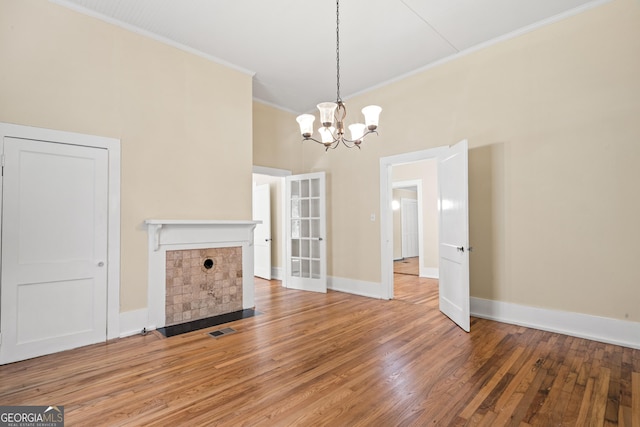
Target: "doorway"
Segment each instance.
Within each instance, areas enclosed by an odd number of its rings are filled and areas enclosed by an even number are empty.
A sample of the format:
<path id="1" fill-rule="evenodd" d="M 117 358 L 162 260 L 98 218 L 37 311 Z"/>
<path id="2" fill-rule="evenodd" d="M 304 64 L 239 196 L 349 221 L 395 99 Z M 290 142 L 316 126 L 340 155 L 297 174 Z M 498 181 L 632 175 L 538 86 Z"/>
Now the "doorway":
<path id="1" fill-rule="evenodd" d="M 437 186 L 437 163 L 435 159 L 427 159 L 400 165 L 392 164 L 392 192 L 393 230 L 393 268 L 394 274 L 393 299 L 407 303 L 421 305 L 428 310 L 438 310 L 438 253 Z"/>
<path id="2" fill-rule="evenodd" d="M 271 250 L 271 279 L 282 281 L 282 285 L 286 287 L 286 279 L 284 269 L 285 249 L 284 242 L 286 241 L 284 216 L 285 206 L 285 177 L 291 175 L 291 172 L 287 170 L 257 166 L 253 166 L 253 181 L 254 185 L 268 184 L 270 188 L 271 199 L 270 210 L 271 227 L 269 235 Z"/>
<path id="3" fill-rule="evenodd" d="M 416 270 L 414 275 L 436 279 L 439 277 L 438 230 L 438 180 L 437 159 L 423 159 L 418 161 L 396 164 L 392 164 L 390 170 L 392 183 L 393 249 L 394 271 L 398 265 L 397 259 L 403 264 L 414 265 Z"/>
<path id="4" fill-rule="evenodd" d="M 424 264 L 423 241 L 424 243 L 423 228 L 422 214 L 423 208 L 423 188 L 422 184 L 425 177 L 416 173 L 408 173 L 399 166 L 394 166 L 392 170 L 392 194 L 393 248 L 393 268 L 395 273 L 413 274 L 420 277 L 420 265 Z M 403 180 L 398 180 L 397 175 L 405 177 L 417 177 L 417 179 Z M 413 166 L 414 171 L 420 168 Z"/>
<path id="5" fill-rule="evenodd" d="M 254 276 L 262 278 L 266 280 L 271 280 L 272 276 L 272 229 L 271 218 L 272 214 L 271 209 L 271 183 L 256 183 L 260 179 L 260 175 L 254 175 L 253 180 L 252 215 L 252 219 L 258 222 L 253 233 L 254 261 Z"/>
<path id="6" fill-rule="evenodd" d="M 468 333 L 470 325 L 469 294 L 469 253 L 468 228 L 468 144 L 465 139 L 452 146 L 444 146 L 426 150 L 387 157 L 380 159 L 380 180 L 381 256 L 381 298 L 394 299 L 393 253 L 392 188 L 394 166 L 408 164 L 425 160 L 437 160 L 438 200 L 438 305 L 439 309 Z"/>

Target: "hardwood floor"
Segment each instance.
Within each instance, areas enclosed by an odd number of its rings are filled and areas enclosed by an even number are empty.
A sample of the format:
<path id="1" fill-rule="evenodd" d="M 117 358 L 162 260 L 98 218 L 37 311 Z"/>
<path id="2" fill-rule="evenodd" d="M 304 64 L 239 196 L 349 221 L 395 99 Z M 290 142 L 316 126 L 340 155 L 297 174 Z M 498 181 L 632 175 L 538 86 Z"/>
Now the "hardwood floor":
<path id="1" fill-rule="evenodd" d="M 238 332 L 215 340 L 206 334 L 215 327 L 165 339 L 155 332 L 144 336 L 134 336 L 0 367 L 0 405 L 64 405 L 66 426 L 162 425 L 287 426 L 423 426 L 427 425 L 522 426 L 640 426 L 640 351 L 481 319 L 472 319 L 471 334 L 464 333 L 437 310 L 437 298 L 429 297 L 426 285 L 423 296 L 383 301 L 331 291 L 320 294 L 283 289 L 278 282 L 256 281 L 256 308 L 262 314 L 227 324 Z M 403 281 L 412 276 L 401 275 Z"/>
<path id="2" fill-rule="evenodd" d="M 412 257 L 410 258 L 406 258 L 398 260 L 393 262 L 394 273 L 403 274 L 407 274 L 417 276 L 419 275 L 419 257 Z"/>
<path id="3" fill-rule="evenodd" d="M 423 304 L 431 310 L 438 310 L 438 279 L 421 278 L 412 275 L 400 274 L 394 274 L 394 299 L 414 304 Z"/>

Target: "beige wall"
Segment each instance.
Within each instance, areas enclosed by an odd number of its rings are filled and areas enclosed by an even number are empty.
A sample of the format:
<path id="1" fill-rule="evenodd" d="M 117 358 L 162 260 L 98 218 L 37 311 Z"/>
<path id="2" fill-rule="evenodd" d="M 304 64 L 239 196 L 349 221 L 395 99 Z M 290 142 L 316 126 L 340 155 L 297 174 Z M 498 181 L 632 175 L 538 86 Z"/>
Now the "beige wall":
<path id="1" fill-rule="evenodd" d="M 296 115 L 267 105 L 259 102 L 253 102 L 253 159 L 254 165 L 287 170 L 293 173 L 305 173 L 305 163 L 303 157 L 303 147 L 295 119 Z"/>
<path id="2" fill-rule="evenodd" d="M 0 0 L 0 121 L 32 126 L 111 137 L 120 139 L 122 152 L 121 195 L 121 312 L 142 308 L 147 306 L 147 233 L 143 221 L 148 218 L 209 219 L 251 219 L 252 122 L 251 77 L 120 28 L 72 11 L 44 0 Z"/>
<path id="3" fill-rule="evenodd" d="M 635 0 L 615 0 L 591 10 L 459 58 L 347 101 L 351 113 L 372 102 L 383 106 L 379 137 L 369 137 L 360 151 L 341 149 L 325 154 L 319 146 L 305 152 L 301 168 L 326 170 L 328 175 L 329 211 L 329 275 L 373 282 L 380 282 L 380 224 L 369 220 L 372 212 L 379 218 L 379 158 L 387 156 L 455 143 L 464 138 L 469 139 L 470 239 L 475 250 L 471 258 L 471 295 L 476 297 L 640 322 L 640 269 L 636 268 L 640 235 L 640 169 L 637 165 L 640 155 L 640 3 Z M 286 122 L 291 132 L 297 132 L 295 123 Z"/>
<path id="4" fill-rule="evenodd" d="M 122 232 L 121 312 L 146 307 L 146 231 L 142 222 L 148 218 L 250 219 L 251 215 L 251 164 L 290 170 L 294 173 L 322 170 L 327 171 L 329 275 L 373 282 L 380 281 L 379 157 L 446 145 L 467 137 L 470 144 L 470 234 L 475 251 L 471 259 L 471 290 L 472 296 L 640 322 L 640 270 L 634 267 L 638 256 L 640 201 L 636 187 L 640 179 L 640 102 L 640 4 L 635 0 L 616 0 L 568 19 L 468 55 L 347 101 L 351 113 L 372 102 L 383 106 L 379 137 L 371 136 L 360 151 L 341 149 L 327 153 L 318 145 L 300 142 L 293 114 L 251 101 L 251 77 L 43 0 L 0 0 L 0 121 L 119 138 L 122 142 Z"/>

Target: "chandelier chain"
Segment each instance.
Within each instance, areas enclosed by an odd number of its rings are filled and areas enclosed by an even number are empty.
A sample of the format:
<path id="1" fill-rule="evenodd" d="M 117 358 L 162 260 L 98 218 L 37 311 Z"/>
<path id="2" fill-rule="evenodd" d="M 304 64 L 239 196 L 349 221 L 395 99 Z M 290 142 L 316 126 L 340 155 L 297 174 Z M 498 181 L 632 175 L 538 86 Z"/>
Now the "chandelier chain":
<path id="1" fill-rule="evenodd" d="M 339 30 L 339 25 L 340 21 L 339 16 L 339 0 L 336 0 L 336 70 L 337 92 L 337 98 L 336 102 L 342 102 L 340 94 L 340 60 L 339 43 L 340 39 Z"/>

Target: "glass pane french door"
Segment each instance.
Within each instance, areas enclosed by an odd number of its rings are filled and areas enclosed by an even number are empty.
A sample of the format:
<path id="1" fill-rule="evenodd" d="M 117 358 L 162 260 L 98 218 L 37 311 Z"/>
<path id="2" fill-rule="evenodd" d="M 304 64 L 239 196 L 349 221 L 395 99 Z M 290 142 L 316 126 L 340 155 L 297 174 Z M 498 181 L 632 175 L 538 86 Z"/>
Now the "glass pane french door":
<path id="1" fill-rule="evenodd" d="M 326 292 L 326 249 L 325 190 L 325 176 L 324 172 L 308 174 L 288 176 L 286 180 L 286 192 L 287 204 L 286 208 L 287 240 L 287 287 L 292 288 L 320 292 Z"/>

